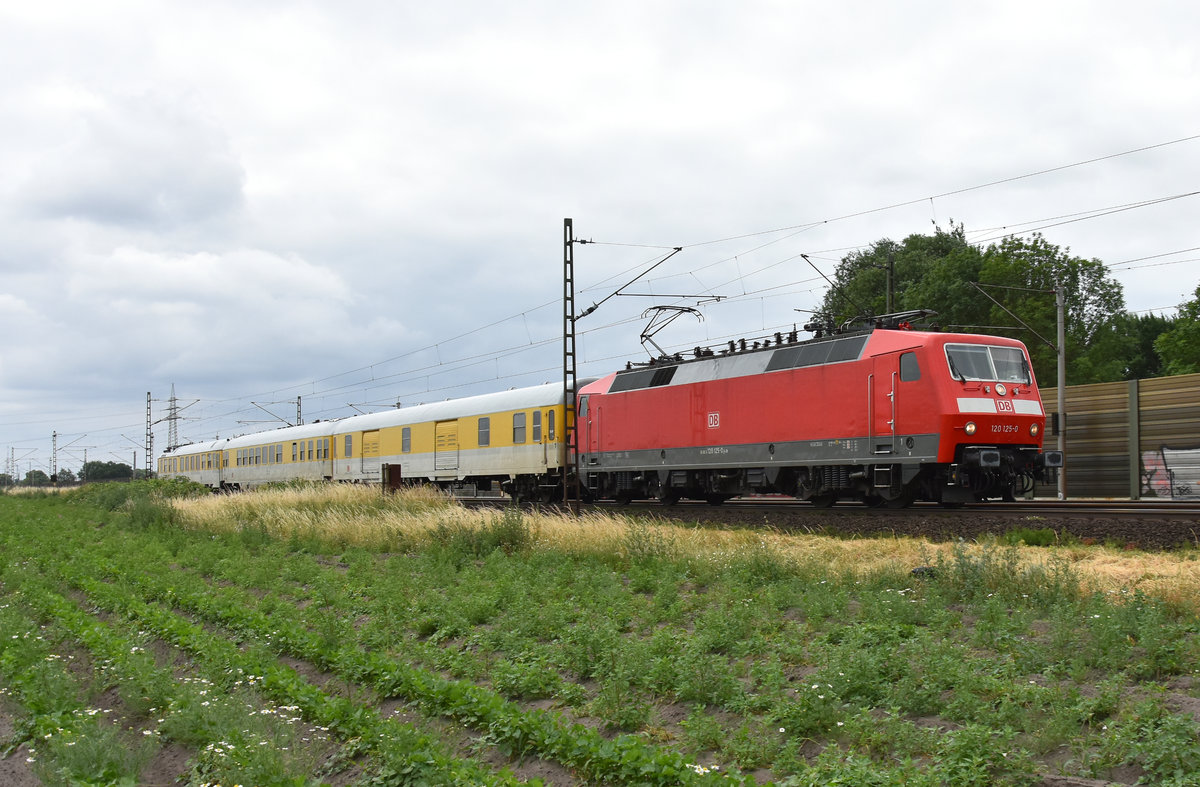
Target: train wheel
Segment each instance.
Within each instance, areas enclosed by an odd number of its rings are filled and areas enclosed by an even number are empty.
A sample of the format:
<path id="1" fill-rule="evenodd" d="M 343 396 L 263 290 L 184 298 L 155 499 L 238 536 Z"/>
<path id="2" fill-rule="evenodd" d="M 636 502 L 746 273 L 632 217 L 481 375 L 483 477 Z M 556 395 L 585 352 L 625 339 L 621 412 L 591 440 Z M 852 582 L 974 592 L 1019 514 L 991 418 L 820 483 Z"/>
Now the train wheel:
<path id="1" fill-rule="evenodd" d="M 663 505 L 672 506 L 677 504 L 681 498 L 681 496 L 679 492 L 675 490 L 663 490 L 659 495 L 659 500 Z"/>
<path id="2" fill-rule="evenodd" d="M 833 506 L 836 501 L 837 497 L 835 493 L 829 492 L 811 496 L 810 501 L 814 507 L 821 508 L 828 508 Z"/>
<path id="3" fill-rule="evenodd" d="M 617 493 L 614 499 L 616 504 L 622 506 L 626 506 L 631 504 L 633 497 L 631 493 L 627 491 L 623 491 Z"/>
<path id="4" fill-rule="evenodd" d="M 721 506 L 728 498 L 728 496 L 720 494 L 710 494 L 705 497 L 707 503 L 712 506 Z"/>

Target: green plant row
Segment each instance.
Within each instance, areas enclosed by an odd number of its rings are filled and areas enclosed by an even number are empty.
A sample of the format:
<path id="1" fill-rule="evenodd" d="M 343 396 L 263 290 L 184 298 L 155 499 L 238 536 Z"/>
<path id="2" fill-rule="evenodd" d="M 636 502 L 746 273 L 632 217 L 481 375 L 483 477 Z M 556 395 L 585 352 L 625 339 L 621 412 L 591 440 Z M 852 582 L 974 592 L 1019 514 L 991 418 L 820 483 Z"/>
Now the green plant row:
<path id="1" fill-rule="evenodd" d="M 748 777 L 715 773 L 703 774 L 676 751 L 665 751 L 629 734 L 608 739 L 581 724 L 565 722 L 559 714 L 541 710 L 526 711 L 490 690 L 465 681 L 449 680 L 378 653 L 368 653 L 353 645 L 333 649 L 299 622 L 286 620 L 284 614 L 267 615 L 254 609 L 257 601 L 252 595 L 226 587 L 215 587 L 202 583 L 202 589 L 186 590 L 179 574 L 158 578 L 147 572 L 134 577 L 113 566 L 110 573 L 126 577 L 145 593 L 242 633 L 252 633 L 272 646 L 353 681 L 369 685 L 384 696 L 398 696 L 417 702 L 433 713 L 444 715 L 487 732 L 489 740 L 515 754 L 533 753 L 556 760 L 592 780 L 654 785 L 755 783 Z"/>
<path id="2" fill-rule="evenodd" d="M 27 743 L 28 759 L 45 780 L 76 784 L 101 784 L 133 787 L 138 770 L 150 752 L 150 743 L 141 743 L 133 747 L 118 739 L 118 731 L 98 718 L 96 709 L 90 708 L 85 700 L 89 688 L 58 651 L 62 642 L 55 626 L 40 625 L 28 614 L 18 610 L 15 599 L 8 595 L 0 605 L 0 632 L 21 632 L 0 638 L 0 694 L 20 705 L 23 710 L 8 741 L 0 741 L 0 756 L 6 757 Z"/>
<path id="3" fill-rule="evenodd" d="M 513 785 L 518 780 L 509 773 L 494 773 L 478 762 L 458 759 L 445 752 L 435 740 L 394 719 L 382 719 L 376 711 L 342 697 L 327 694 L 261 648 L 244 649 L 183 619 L 158 603 L 144 601 L 127 589 L 131 582 L 116 584 L 96 579 L 92 574 L 101 568 L 93 563 L 90 570 L 58 563 L 64 578 L 102 609 L 129 616 L 163 640 L 189 653 L 209 669 L 218 673 L 256 676 L 259 690 L 278 701 L 297 706 L 307 718 L 334 731 L 346 741 L 357 742 L 358 750 L 376 752 L 384 762 L 376 780 L 376 784 Z"/>
<path id="4" fill-rule="evenodd" d="M 48 737 L 50 756 L 59 763 L 54 772 L 68 783 L 131 783 L 137 768 L 161 742 L 172 739 L 197 751 L 192 777 L 206 781 L 300 786 L 318 783 L 307 774 L 314 769 L 310 741 L 294 729 L 286 709 L 265 707 L 251 687 L 255 681 L 251 676 L 244 680 L 227 673 L 178 679 L 173 668 L 158 668 L 154 655 L 145 648 L 145 635 L 120 630 L 95 618 L 39 580 L 28 576 L 18 589 L 24 604 L 48 627 L 59 629 L 87 649 L 104 685 L 115 684 L 126 710 L 148 722 L 133 744 L 112 740 L 114 726 L 93 729 L 85 736 L 77 730 Z M 90 709 L 93 716 L 104 711 Z"/>

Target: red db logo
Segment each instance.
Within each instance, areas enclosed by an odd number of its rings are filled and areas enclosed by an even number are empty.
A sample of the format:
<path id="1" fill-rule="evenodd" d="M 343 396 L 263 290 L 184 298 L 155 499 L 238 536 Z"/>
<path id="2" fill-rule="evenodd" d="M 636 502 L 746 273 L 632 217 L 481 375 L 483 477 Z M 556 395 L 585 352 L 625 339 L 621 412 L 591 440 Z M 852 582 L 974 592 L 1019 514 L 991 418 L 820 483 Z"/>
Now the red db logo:
<path id="1" fill-rule="evenodd" d="M 712 429 L 719 428 L 720 417 L 719 412 L 710 412 L 707 416 L 708 428 Z"/>

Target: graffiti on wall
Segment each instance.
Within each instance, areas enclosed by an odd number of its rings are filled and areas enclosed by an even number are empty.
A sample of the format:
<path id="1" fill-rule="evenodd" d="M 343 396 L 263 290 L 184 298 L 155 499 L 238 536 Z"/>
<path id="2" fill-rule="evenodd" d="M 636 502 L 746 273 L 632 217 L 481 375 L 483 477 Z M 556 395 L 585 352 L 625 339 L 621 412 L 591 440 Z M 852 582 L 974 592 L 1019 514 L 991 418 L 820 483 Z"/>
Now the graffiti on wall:
<path id="1" fill-rule="evenodd" d="M 1200 499 L 1200 448 L 1191 448 L 1179 449 L 1163 446 L 1159 450 L 1142 452 L 1141 495 L 1175 499 Z"/>

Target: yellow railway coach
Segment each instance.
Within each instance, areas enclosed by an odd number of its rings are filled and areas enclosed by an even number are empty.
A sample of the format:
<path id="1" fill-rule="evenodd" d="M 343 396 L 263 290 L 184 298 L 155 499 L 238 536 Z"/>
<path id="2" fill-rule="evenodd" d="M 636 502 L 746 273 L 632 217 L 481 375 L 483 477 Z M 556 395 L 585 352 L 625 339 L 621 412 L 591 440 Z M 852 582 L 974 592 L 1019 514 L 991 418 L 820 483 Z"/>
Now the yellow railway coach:
<path id="1" fill-rule="evenodd" d="M 159 459 L 159 474 L 164 477 L 182 476 L 217 489 L 245 489 L 272 482 L 300 479 L 366 483 L 433 483 L 443 487 L 488 490 L 499 488 L 517 498 L 551 500 L 561 492 L 559 475 L 566 457 L 563 386 L 548 384 L 280 429 L 176 448 Z"/>

